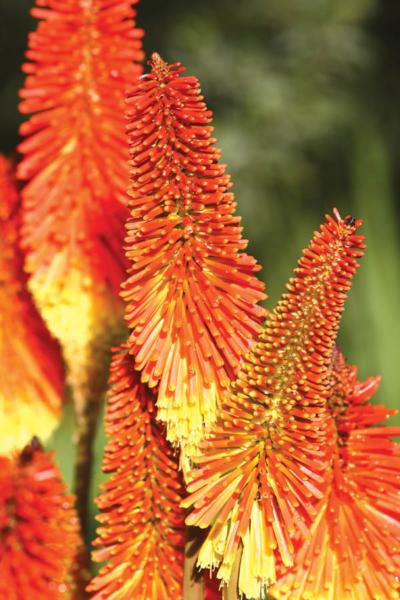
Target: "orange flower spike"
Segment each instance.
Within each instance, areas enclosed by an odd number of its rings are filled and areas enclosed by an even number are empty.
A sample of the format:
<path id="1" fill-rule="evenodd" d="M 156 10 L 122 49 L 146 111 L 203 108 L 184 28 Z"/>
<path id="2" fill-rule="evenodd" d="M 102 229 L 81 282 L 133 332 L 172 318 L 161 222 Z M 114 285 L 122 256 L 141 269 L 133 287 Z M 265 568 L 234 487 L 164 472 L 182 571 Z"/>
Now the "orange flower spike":
<path id="1" fill-rule="evenodd" d="M 276 565 L 280 560 L 287 566 L 293 563 L 293 537 L 303 535 L 316 513 L 315 504 L 322 498 L 327 484 L 324 474 L 332 455 L 332 420 L 326 406 L 330 388 L 331 357 L 347 293 L 364 247 L 363 238 L 355 233 L 361 222 L 348 218 L 343 221 L 335 211 L 335 219 L 328 216 L 299 261 L 296 276 L 289 281 L 288 290 L 268 319 L 265 328 L 258 341 L 246 356 L 229 398 L 224 403 L 217 423 L 206 440 L 200 443 L 201 455 L 193 459 L 197 466 L 189 476 L 189 496 L 181 505 L 193 508 L 186 524 L 212 528 L 199 554 L 199 565 L 204 568 L 220 566 L 216 576 L 229 583 L 236 558 L 240 556 L 239 573 L 239 590 L 247 598 L 260 598 L 276 577 Z"/>
<path id="2" fill-rule="evenodd" d="M 63 394 L 63 373 L 59 348 L 46 329 L 26 289 L 26 277 L 23 271 L 23 259 L 19 247 L 20 215 L 20 200 L 18 196 L 10 163 L 0 154 L 0 362 L 1 366 L 0 385 L 0 453 L 6 455 L 15 449 L 21 449 L 36 433 L 46 440 L 58 422 Z"/>
<path id="3" fill-rule="evenodd" d="M 247 243 L 241 236 L 240 218 L 234 215 L 236 206 L 233 195 L 228 191 L 231 185 L 224 166 L 218 162 L 220 154 L 211 135 L 211 111 L 207 110 L 196 77 L 182 76 L 184 68 L 178 64 L 168 65 L 156 54 L 152 55 L 150 74 L 144 75 L 128 97 L 128 132 L 132 160 L 130 202 L 131 216 L 128 222 L 127 256 L 131 262 L 130 278 L 125 282 L 123 296 L 127 302 L 126 319 L 132 331 L 129 341 L 129 350 L 135 357 L 135 367 L 142 372 L 141 379 L 153 388 L 158 385 L 158 418 L 167 423 L 167 436 L 170 441 L 195 444 L 201 438 L 203 429 L 215 421 L 218 399 L 236 374 L 241 359 L 257 336 L 266 311 L 256 303 L 264 298 L 263 285 L 254 275 L 260 268 L 252 257 L 244 253 Z"/>
<path id="4" fill-rule="evenodd" d="M 108 437 L 103 466 L 103 471 L 113 473 L 96 502 L 103 512 L 98 518 L 101 523 L 95 544 L 101 548 L 93 553 L 94 560 L 99 562 L 108 561 L 91 583 L 88 589 L 94 593 L 93 600 L 162 600 L 182 598 L 183 567 L 183 551 L 185 540 L 184 511 L 178 505 L 183 497 L 183 489 L 175 455 L 165 440 L 164 434 L 154 417 L 154 393 L 141 383 L 133 367 L 133 360 L 124 347 L 114 355 L 111 371 L 111 391 L 109 395 L 106 419 L 106 432 Z"/>
<path id="5" fill-rule="evenodd" d="M 73 587 L 70 580 L 70 575 L 73 570 L 80 541 L 77 516 L 73 507 L 73 498 L 65 494 L 65 486 L 51 454 L 42 451 L 35 437 L 30 445 L 26 446 L 22 452 L 12 458 L 0 457 L 0 597 L 9 600 L 59 600 L 73 597 Z"/>
<path id="6" fill-rule="evenodd" d="M 338 598 L 342 600 L 387 599 L 398 599 L 400 592 L 399 574 L 400 570 L 400 444 L 393 442 L 391 437 L 400 435 L 400 427 L 376 426 L 378 422 L 396 412 L 382 406 L 366 404 L 376 388 L 380 378 L 371 378 L 362 384 L 356 381 L 356 368 L 346 364 L 343 355 L 336 351 L 333 373 L 333 391 L 329 404 L 336 419 L 338 444 L 331 474 L 332 480 L 330 492 L 323 502 L 318 516 L 311 530 L 311 537 L 302 543 L 298 543 L 294 567 L 283 572 L 276 585 L 269 591 L 273 598 L 289 600 L 329 600 Z"/>
<path id="7" fill-rule="evenodd" d="M 125 133 L 124 108 L 125 88 L 143 71 L 136 61 L 142 60 L 141 40 L 142 32 L 134 26 L 134 12 L 131 0 L 37 0 L 31 14 L 40 20 L 37 29 L 29 38 L 28 62 L 22 67 L 27 76 L 21 95 L 23 100 L 19 107 L 23 114 L 34 113 L 20 128 L 25 139 L 18 148 L 24 156 L 18 170 L 19 177 L 28 181 L 23 191 L 24 211 L 23 243 L 27 251 L 26 267 L 30 274 L 30 288 L 41 311 L 52 332 L 61 342 L 70 371 L 70 381 L 76 391 L 93 359 L 92 342 L 101 336 L 103 345 L 110 346 L 103 338 L 121 324 L 122 305 L 118 298 L 119 287 L 125 273 L 126 265 L 123 254 L 124 224 L 128 214 L 126 199 L 128 150 Z"/>

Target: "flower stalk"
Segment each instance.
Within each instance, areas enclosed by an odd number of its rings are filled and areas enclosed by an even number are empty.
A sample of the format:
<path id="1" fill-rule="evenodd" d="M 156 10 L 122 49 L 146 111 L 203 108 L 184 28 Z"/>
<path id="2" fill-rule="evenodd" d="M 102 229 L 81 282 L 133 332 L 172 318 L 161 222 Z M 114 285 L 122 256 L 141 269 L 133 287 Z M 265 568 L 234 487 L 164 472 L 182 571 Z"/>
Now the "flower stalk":
<path id="1" fill-rule="evenodd" d="M 202 574 L 198 569 L 197 566 L 198 553 L 204 537 L 202 533 L 199 529 L 192 527 L 186 527 L 186 541 L 184 555 L 183 588 L 183 598 L 189 598 L 195 600 L 204 600 L 205 586 Z"/>

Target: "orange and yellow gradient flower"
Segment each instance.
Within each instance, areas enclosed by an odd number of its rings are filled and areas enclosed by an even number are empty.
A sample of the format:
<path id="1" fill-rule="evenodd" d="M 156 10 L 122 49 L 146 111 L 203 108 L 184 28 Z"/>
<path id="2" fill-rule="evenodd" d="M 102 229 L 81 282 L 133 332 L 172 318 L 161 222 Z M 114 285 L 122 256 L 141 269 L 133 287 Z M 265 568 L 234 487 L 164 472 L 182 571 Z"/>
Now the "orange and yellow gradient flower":
<path id="1" fill-rule="evenodd" d="M 8 455 L 14 449 L 19 450 L 26 445 L 34 435 L 39 435 L 43 439 L 47 439 L 58 422 L 61 407 L 64 384 L 60 351 L 58 345 L 48 332 L 35 307 L 26 287 L 27 279 L 23 271 L 23 258 L 19 248 L 20 238 L 20 201 L 15 183 L 11 165 L 4 157 L 0 155 L 0 366 L 0 454 Z"/>
<path id="2" fill-rule="evenodd" d="M 212 114 L 205 106 L 197 78 L 181 75 L 185 69 L 178 64 L 168 65 L 155 53 L 151 61 L 152 72 L 144 76 L 128 96 L 128 132 L 131 156 L 130 218 L 128 222 L 127 256 L 130 261 L 130 275 L 124 285 L 123 295 L 127 303 L 126 318 L 132 332 L 128 341 L 129 351 L 135 356 L 135 368 L 141 371 L 141 380 L 153 388 L 158 386 L 158 418 L 167 424 L 167 439 L 174 443 L 197 444 L 205 428 L 215 421 L 219 399 L 237 372 L 242 357 L 257 337 L 266 312 L 256 303 L 264 298 L 263 285 L 254 275 L 260 268 L 252 257 L 243 252 L 248 242 L 241 237 L 240 217 L 234 215 L 236 206 L 233 195 L 229 191 L 231 184 L 224 165 L 219 162 L 220 153 L 215 144 L 210 125 Z"/>
<path id="3" fill-rule="evenodd" d="M 285 600 L 365 600 L 369 598 L 377 600 L 399 599 L 400 592 L 400 444 L 392 441 L 392 437 L 400 435 L 400 428 L 376 425 L 396 412 L 382 405 L 371 405 L 368 401 L 378 386 L 379 378 L 372 378 L 362 383 L 357 381 L 355 367 L 347 365 L 342 355 L 336 351 L 334 361 L 333 385 L 330 407 L 335 417 L 337 430 L 337 444 L 330 476 L 331 480 L 329 493 L 324 499 L 317 518 L 312 527 L 310 537 L 302 543 L 297 544 L 294 567 L 284 572 L 270 593 L 274 598 Z"/>
<path id="4" fill-rule="evenodd" d="M 193 458 L 196 468 L 189 474 L 188 497 L 181 505 L 193 508 L 185 523 L 205 528 L 212 526 L 199 553 L 198 565 L 204 568 L 218 568 L 217 577 L 229 583 L 234 567 L 239 569 L 238 584 L 240 594 L 248 598 L 262 598 L 276 578 L 276 567 L 281 561 L 288 566 L 293 564 L 294 538 L 304 536 L 316 515 L 316 504 L 323 498 L 326 486 L 325 471 L 329 466 L 333 449 L 333 422 L 327 407 L 330 385 L 331 358 L 341 316 L 352 278 L 358 266 L 357 260 L 363 253 L 363 237 L 355 233 L 361 222 L 348 218 L 342 220 L 336 211 L 335 218 L 328 216 L 299 261 L 294 278 L 290 279 L 287 292 L 269 317 L 259 340 L 246 356 L 230 395 L 224 402 L 217 422 L 200 446 L 201 454 Z"/>
<path id="5" fill-rule="evenodd" d="M 124 224 L 128 214 L 126 202 L 128 147 L 125 134 L 124 107 L 125 88 L 143 71 L 137 61 L 142 59 L 141 30 L 135 28 L 133 2 L 126 0 L 38 0 L 31 14 L 39 20 L 37 30 L 29 36 L 28 62 L 23 66 L 26 77 L 20 109 L 23 114 L 34 113 L 20 128 L 25 139 L 18 148 L 24 156 L 17 175 L 28 182 L 23 191 L 24 220 L 23 225 L 23 242 L 27 252 L 26 267 L 30 274 L 30 287 L 39 308 L 53 334 L 60 340 L 69 369 L 70 382 L 77 392 L 93 364 L 93 342 L 100 346 L 109 346 L 109 338 L 122 321 L 122 304 L 118 296 L 120 283 L 124 277 L 126 266 L 123 250 Z"/>
<path id="6" fill-rule="evenodd" d="M 80 540 L 77 517 L 73 505 L 73 498 L 65 494 L 65 486 L 51 454 L 42 451 L 35 437 L 30 444 L 12 458 L 0 456 L 0 598 L 10 600 L 58 600 L 74 598 L 73 572 Z"/>
<path id="7" fill-rule="evenodd" d="M 139 378 L 133 367 L 133 360 L 124 346 L 115 353 L 111 368 L 111 391 L 109 395 L 106 419 L 106 432 L 108 437 L 103 466 L 103 471 L 113 473 L 110 480 L 102 486 L 104 490 L 97 499 L 97 504 L 103 512 L 98 518 L 101 523 L 95 545 L 102 547 L 93 553 L 94 560 L 99 562 L 108 561 L 89 585 L 93 600 L 175 600 L 182 597 L 183 571 L 183 555 L 185 540 L 184 511 L 178 506 L 184 494 L 176 455 L 165 440 L 165 432 L 155 420 L 155 396 Z"/>

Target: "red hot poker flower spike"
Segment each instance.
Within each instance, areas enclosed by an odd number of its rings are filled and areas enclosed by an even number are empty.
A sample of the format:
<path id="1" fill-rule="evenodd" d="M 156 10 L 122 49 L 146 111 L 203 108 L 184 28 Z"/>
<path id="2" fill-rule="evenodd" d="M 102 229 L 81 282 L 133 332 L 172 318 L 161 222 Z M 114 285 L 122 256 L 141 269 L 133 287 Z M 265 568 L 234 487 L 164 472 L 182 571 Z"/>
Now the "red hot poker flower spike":
<path id="1" fill-rule="evenodd" d="M 229 399 L 224 402 L 219 419 L 208 438 L 200 444 L 201 455 L 193 459 L 198 466 L 189 476 L 189 496 L 182 504 L 186 507 L 193 506 L 191 515 L 185 520 L 188 524 L 211 529 L 199 555 L 199 566 L 212 568 L 221 565 L 216 575 L 224 581 L 229 581 L 236 560 L 240 560 L 239 571 L 239 590 L 247 598 L 257 598 L 266 593 L 266 587 L 275 581 L 277 559 L 291 566 L 293 550 L 292 537 L 304 534 L 316 512 L 315 505 L 322 498 L 326 485 L 324 474 L 332 454 L 332 420 L 326 407 L 330 386 L 329 377 L 332 353 L 346 297 L 363 250 L 363 238 L 355 233 L 360 222 L 341 219 L 335 212 L 335 220 L 329 216 L 304 252 L 286 293 L 270 316 L 258 342 L 246 356 Z"/>
<path id="2" fill-rule="evenodd" d="M 61 341 L 70 370 L 70 381 L 76 389 L 93 358 L 90 346 L 93 340 L 118 326 L 122 317 L 118 293 L 126 268 L 123 252 L 124 224 L 128 214 L 126 200 L 128 147 L 125 134 L 124 107 L 125 88 L 143 69 L 132 61 L 142 60 L 141 40 L 142 32 L 134 27 L 132 0 L 37 0 L 31 14 L 40 20 L 37 29 L 29 38 L 28 62 L 22 67 L 27 75 L 20 107 L 22 113 L 35 113 L 21 127 L 21 134 L 27 138 L 18 147 L 25 156 L 19 166 L 19 177 L 29 181 L 23 190 L 24 212 L 23 242 L 27 250 L 27 269 L 31 273 L 30 288 L 51 331 Z"/>
<path id="3" fill-rule="evenodd" d="M 9 454 L 11 450 L 23 448 L 36 433 L 46 439 L 57 424 L 61 406 L 64 384 L 60 352 L 58 346 L 46 329 L 26 289 L 26 277 L 23 271 L 23 258 L 19 249 L 20 217 L 20 202 L 9 162 L 0 154 L 0 366 L 0 454 Z"/>
<path id="4" fill-rule="evenodd" d="M 307 598 L 311 600 L 354 600 L 399 598 L 400 588 L 400 509 L 399 505 L 400 485 L 400 444 L 391 441 L 392 436 L 400 434 L 400 427 L 376 426 L 378 422 L 396 412 L 383 406 L 366 404 L 378 385 L 379 378 L 371 378 L 362 384 L 356 381 L 356 368 L 346 364 L 343 356 L 337 351 L 335 358 L 332 396 L 329 403 L 336 420 L 338 445 L 333 465 L 331 489 L 323 504 L 311 531 L 311 537 L 298 546 L 294 567 L 285 573 L 270 592 L 274 598 L 296 600 Z"/>
<path id="5" fill-rule="evenodd" d="M 80 542 L 77 517 L 72 502 L 72 497 L 66 495 L 59 471 L 55 465 L 51 454 L 44 453 L 41 449 L 35 437 L 29 446 L 12 459 L 0 456 L 0 597 L 9 600 L 60 600 L 73 597 L 73 587 L 70 580 L 73 571 Z"/>
<path id="6" fill-rule="evenodd" d="M 103 524 L 98 530 L 98 537 L 94 544 L 102 547 L 93 553 L 94 560 L 99 562 L 108 561 L 89 586 L 93 600 L 175 600 L 182 596 L 183 567 L 183 550 L 185 539 L 184 512 L 179 506 L 183 493 L 176 457 L 166 441 L 163 432 L 154 417 L 154 394 L 139 379 L 133 368 L 133 358 L 123 349 L 115 353 L 111 369 L 111 392 L 109 396 L 106 420 L 106 432 L 109 439 L 105 452 L 103 467 L 104 471 L 113 473 L 111 479 L 103 486 L 104 490 L 96 501 L 103 512 L 97 519 Z"/>
<path id="7" fill-rule="evenodd" d="M 153 387 L 159 384 L 157 405 L 159 418 L 166 423 L 168 440 L 197 443 L 202 434 L 203 425 L 208 426 L 215 421 L 218 398 L 237 372 L 240 360 L 260 331 L 260 323 L 266 312 L 256 303 L 265 298 L 262 284 L 253 274 L 260 269 L 254 259 L 243 252 L 248 242 L 241 237 L 240 218 L 234 215 L 236 205 L 232 194 L 228 192 L 231 184 L 224 165 L 219 163 L 220 154 L 211 135 L 211 111 L 207 110 L 196 77 L 180 76 L 185 69 L 178 64 L 168 65 L 155 53 L 151 59 L 152 72 L 142 78 L 128 98 L 128 131 L 132 161 L 130 201 L 131 217 L 128 223 L 127 256 L 131 262 L 130 277 L 125 283 L 123 295 L 127 303 L 126 318 L 133 331 L 129 339 L 129 351 L 135 355 L 135 367 L 142 372 L 142 381 Z"/>

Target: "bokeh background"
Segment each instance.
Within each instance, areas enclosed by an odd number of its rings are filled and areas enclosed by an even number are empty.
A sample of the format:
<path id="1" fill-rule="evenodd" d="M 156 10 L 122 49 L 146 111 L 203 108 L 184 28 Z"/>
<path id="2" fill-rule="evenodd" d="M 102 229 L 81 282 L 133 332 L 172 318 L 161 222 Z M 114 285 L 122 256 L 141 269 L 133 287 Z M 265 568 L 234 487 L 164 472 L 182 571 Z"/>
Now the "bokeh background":
<path id="1" fill-rule="evenodd" d="M 368 247 L 345 313 L 340 342 L 349 360 L 359 365 L 360 377 L 381 373 L 383 379 L 377 399 L 400 409 L 400 235 L 400 3 L 395 0 L 170 0 L 143 0 L 138 7 L 138 24 L 146 30 L 144 44 L 147 52 L 158 51 L 169 62 L 182 61 L 190 73 L 199 76 L 206 100 L 215 113 L 215 133 L 234 182 L 234 189 L 250 250 L 261 263 L 269 297 L 268 304 L 271 308 L 279 297 L 299 255 L 326 212 L 337 206 L 341 213 L 363 217 Z M 17 130 L 20 119 L 17 110 L 18 90 L 22 83 L 20 68 L 28 32 L 35 27 L 29 13 L 33 0 L 0 0 L 0 151 L 12 152 L 18 140 Z M 67 479 L 71 481 L 73 452 L 71 411 L 67 407 L 62 425 L 52 441 Z M 100 426 L 96 447 L 97 461 L 100 465 L 104 437 Z M 94 494 L 101 477 L 99 467 L 92 486 Z"/>

